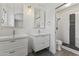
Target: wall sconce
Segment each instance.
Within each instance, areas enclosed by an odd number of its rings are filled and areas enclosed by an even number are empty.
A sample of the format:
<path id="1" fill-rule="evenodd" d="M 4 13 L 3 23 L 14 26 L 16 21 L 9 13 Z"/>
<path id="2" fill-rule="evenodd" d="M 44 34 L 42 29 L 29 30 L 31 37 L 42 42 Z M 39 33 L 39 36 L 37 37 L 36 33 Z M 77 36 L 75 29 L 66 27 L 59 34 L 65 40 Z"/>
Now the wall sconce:
<path id="1" fill-rule="evenodd" d="M 29 16 L 32 12 L 32 8 L 30 4 L 27 8 L 28 9 L 27 13 Z"/>

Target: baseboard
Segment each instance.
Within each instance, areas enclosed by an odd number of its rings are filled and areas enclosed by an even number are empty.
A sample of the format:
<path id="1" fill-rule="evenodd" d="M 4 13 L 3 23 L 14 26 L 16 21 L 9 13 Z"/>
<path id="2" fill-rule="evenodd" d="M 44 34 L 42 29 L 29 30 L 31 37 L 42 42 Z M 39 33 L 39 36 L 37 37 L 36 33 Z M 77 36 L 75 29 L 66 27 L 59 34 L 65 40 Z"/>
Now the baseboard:
<path id="1" fill-rule="evenodd" d="M 79 55 L 79 51 L 72 49 L 63 45 L 62 48 L 71 52 L 75 54 Z"/>

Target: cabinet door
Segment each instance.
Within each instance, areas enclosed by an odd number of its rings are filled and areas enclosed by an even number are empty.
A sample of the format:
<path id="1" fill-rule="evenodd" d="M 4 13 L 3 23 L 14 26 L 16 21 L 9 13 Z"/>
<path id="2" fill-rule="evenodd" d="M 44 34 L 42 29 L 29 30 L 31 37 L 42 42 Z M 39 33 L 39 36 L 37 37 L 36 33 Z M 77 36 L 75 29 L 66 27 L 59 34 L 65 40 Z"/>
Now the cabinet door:
<path id="1" fill-rule="evenodd" d="M 33 47 L 35 52 L 39 51 L 48 47 L 49 47 L 49 35 L 42 35 L 40 36 L 36 36 L 33 40 L 33 44 L 34 46 Z"/>
<path id="2" fill-rule="evenodd" d="M 20 48 L 16 48 L 11 50 L 6 51 L 7 54 L 8 52 L 9 56 L 23 56 L 27 55 L 27 49 L 24 47 L 18 47 Z"/>
<path id="3" fill-rule="evenodd" d="M 23 56 L 27 55 L 27 49 L 24 47 L 18 47 L 20 48 L 9 49 L 11 50 L 0 51 L 0 56 Z"/>
<path id="4" fill-rule="evenodd" d="M 20 38 L 22 39 L 17 39 L 14 41 L 10 41 L 0 42 L 0 56 L 21 56 L 28 55 L 28 38 Z"/>

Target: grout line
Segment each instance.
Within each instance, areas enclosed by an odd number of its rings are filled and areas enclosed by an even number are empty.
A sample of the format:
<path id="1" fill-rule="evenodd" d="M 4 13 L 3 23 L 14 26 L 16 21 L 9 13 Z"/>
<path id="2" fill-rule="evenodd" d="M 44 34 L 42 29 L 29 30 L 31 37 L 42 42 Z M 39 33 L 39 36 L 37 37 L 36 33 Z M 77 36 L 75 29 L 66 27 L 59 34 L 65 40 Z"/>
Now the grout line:
<path id="1" fill-rule="evenodd" d="M 62 46 L 62 48 L 71 52 L 75 54 L 79 55 L 79 51 L 69 48 L 65 46 Z"/>

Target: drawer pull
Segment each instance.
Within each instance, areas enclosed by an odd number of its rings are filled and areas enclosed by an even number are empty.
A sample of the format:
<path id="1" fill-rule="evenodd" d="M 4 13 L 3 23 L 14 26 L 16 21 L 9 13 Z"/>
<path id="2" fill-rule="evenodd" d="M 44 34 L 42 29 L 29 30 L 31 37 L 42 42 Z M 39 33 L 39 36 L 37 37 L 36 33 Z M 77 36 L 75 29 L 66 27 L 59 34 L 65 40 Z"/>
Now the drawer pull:
<path id="1" fill-rule="evenodd" d="M 12 51 L 10 52 L 8 53 L 10 54 L 15 53 L 17 51 Z"/>
<path id="2" fill-rule="evenodd" d="M 15 42 L 15 40 L 11 40 L 13 41 L 9 41 L 11 42 Z"/>
<path id="3" fill-rule="evenodd" d="M 45 42 L 42 42 L 42 44 L 45 44 Z"/>

